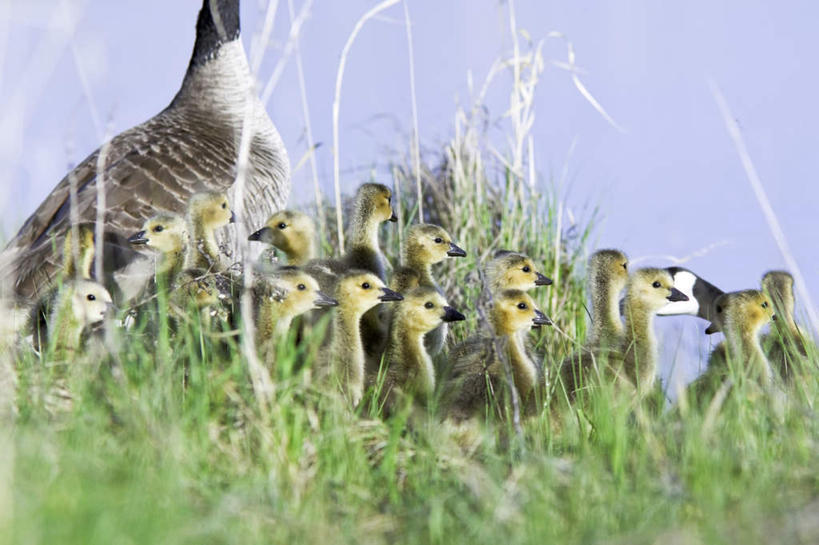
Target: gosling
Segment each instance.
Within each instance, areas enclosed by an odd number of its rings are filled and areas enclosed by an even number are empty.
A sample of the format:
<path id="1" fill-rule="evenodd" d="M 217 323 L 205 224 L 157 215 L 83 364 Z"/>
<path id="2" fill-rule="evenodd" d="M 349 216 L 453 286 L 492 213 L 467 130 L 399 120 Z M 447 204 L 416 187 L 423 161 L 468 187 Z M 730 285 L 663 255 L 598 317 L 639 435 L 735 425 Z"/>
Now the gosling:
<path id="1" fill-rule="evenodd" d="M 189 249 L 189 235 L 185 219 L 179 216 L 170 214 L 160 214 L 146 220 L 141 230 L 131 236 L 128 240 L 131 244 L 148 248 L 158 253 L 155 262 L 154 280 L 157 284 L 167 287 L 173 284 L 176 277 L 183 269 Z"/>
<path id="2" fill-rule="evenodd" d="M 185 269 L 201 269 L 213 271 L 220 271 L 225 270 L 221 262 L 221 258 L 215 235 L 216 230 L 235 221 L 235 217 L 229 206 L 227 196 L 221 192 L 197 193 L 191 197 L 187 211 L 188 230 L 191 237 L 191 241 L 185 261 Z"/>
<path id="3" fill-rule="evenodd" d="M 247 240 L 260 242 L 273 246 L 285 254 L 288 265 L 297 266 L 303 266 L 309 261 L 316 258 L 316 231 L 315 224 L 309 216 L 301 212 L 293 210 L 282 210 L 273 214 L 268 220 L 264 226 L 249 236 Z"/>
<path id="4" fill-rule="evenodd" d="M 429 224 L 415 224 L 409 227 L 403 251 L 403 261 L 404 265 L 396 270 L 391 281 L 391 288 L 401 294 L 419 286 L 432 288 L 437 292 L 442 293 L 432 275 L 432 266 L 450 257 L 466 257 L 466 252 L 452 242 L 450 235 L 440 226 Z M 430 355 L 434 356 L 441 352 L 445 343 L 448 332 L 446 320 L 425 335 L 425 346 Z"/>
<path id="5" fill-rule="evenodd" d="M 794 379 L 794 370 L 799 368 L 800 363 L 807 357 L 809 352 L 815 352 L 815 347 L 812 342 L 805 337 L 796 324 L 794 314 L 795 303 L 793 289 L 794 280 L 791 274 L 785 271 L 768 271 L 762 278 L 762 289 L 773 305 L 776 317 L 775 326 L 771 332 L 762 336 L 762 346 L 771 365 L 787 383 Z"/>
<path id="6" fill-rule="evenodd" d="M 522 404 L 524 414 L 530 414 L 535 411 L 535 390 L 542 379 L 542 372 L 528 354 L 521 333 L 530 329 L 551 324 L 550 320 L 536 307 L 533 299 L 522 290 L 510 289 L 496 294 L 489 314 L 494 336 L 479 336 L 468 340 L 454 348 L 449 356 L 453 374 L 445 387 L 445 404 L 447 417 L 456 421 L 467 420 L 486 410 L 489 401 L 505 389 L 506 379 L 503 358 L 507 358 L 511 366 L 515 387 Z"/>
<path id="7" fill-rule="evenodd" d="M 57 292 L 48 324 L 47 345 L 54 356 L 60 360 L 74 355 L 82 349 L 83 334 L 88 327 L 102 322 L 113 305 L 112 299 L 108 291 L 100 284 L 92 280 L 76 279 L 65 282 Z"/>
<path id="8" fill-rule="evenodd" d="M 406 395 L 412 398 L 427 401 L 432 395 L 435 389 L 435 371 L 424 341 L 426 334 L 444 323 L 464 320 L 465 316 L 447 304 L 446 299 L 432 286 L 418 286 L 405 293 L 404 299 L 396 304 L 391 321 L 390 337 L 384 360 L 385 370 L 383 381 L 380 386 L 381 398 L 386 411 L 390 412 L 395 406 L 398 399 Z M 377 386 L 379 381 L 377 376 L 368 376 L 368 382 Z"/>
<path id="9" fill-rule="evenodd" d="M 266 362 L 272 363 L 273 350 L 290 329 L 293 320 L 298 316 L 312 309 L 337 306 L 339 302 L 320 291 L 317 281 L 307 273 L 295 267 L 278 268 L 272 277 L 262 279 L 254 285 L 253 292 L 256 311 L 256 342 Z"/>
<path id="10" fill-rule="evenodd" d="M 493 293 L 508 289 L 513 289 L 526 291 L 541 286 L 552 285 L 552 280 L 544 275 L 537 271 L 533 261 L 525 254 L 503 250 L 498 250 L 486 267 L 487 279 L 490 289 Z"/>
<path id="11" fill-rule="evenodd" d="M 762 327 L 772 319 L 776 319 L 773 307 L 764 293 L 758 290 L 745 290 L 723 294 L 715 302 L 714 307 L 725 334 L 725 340 L 716 347 L 710 357 L 706 371 L 690 385 L 689 390 L 698 400 L 703 400 L 707 394 L 711 394 L 731 375 L 732 367 L 734 372 L 733 376 L 746 376 L 764 386 L 770 386 L 773 374 L 770 364 L 761 347 L 759 334 Z"/>
<path id="12" fill-rule="evenodd" d="M 399 301 L 403 299 L 402 295 L 386 287 L 376 275 L 368 271 L 354 269 L 345 273 L 337 283 L 334 294 L 339 306 L 333 319 L 330 345 L 321 361 L 321 374 L 326 377 L 334 374 L 339 381 L 342 389 L 354 406 L 358 405 L 363 395 L 365 376 L 365 352 L 361 334 L 361 326 L 362 316 L 369 310 L 382 302 Z"/>

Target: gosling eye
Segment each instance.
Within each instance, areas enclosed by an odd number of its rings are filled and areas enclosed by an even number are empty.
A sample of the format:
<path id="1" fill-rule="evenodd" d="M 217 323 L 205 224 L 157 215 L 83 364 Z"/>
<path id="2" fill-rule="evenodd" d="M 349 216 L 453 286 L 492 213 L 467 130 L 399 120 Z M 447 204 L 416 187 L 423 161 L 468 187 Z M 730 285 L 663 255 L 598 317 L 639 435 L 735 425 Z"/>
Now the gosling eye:
<path id="1" fill-rule="evenodd" d="M 153 232 L 154 232 L 158 233 L 163 231 L 164 229 L 164 227 L 162 225 L 158 225 L 153 228 Z"/>
<path id="2" fill-rule="evenodd" d="M 437 244 L 441 244 L 443 241 L 441 237 L 436 237 L 434 240 L 435 243 Z"/>
<path id="3" fill-rule="evenodd" d="M 431 302 L 426 302 L 424 306 L 426 307 L 424 308 L 430 309 L 434 308 L 435 305 Z"/>
<path id="4" fill-rule="evenodd" d="M 306 288 L 307 287 L 303 284 L 298 284 L 297 289 L 301 291 L 305 290 Z"/>
<path id="5" fill-rule="evenodd" d="M 90 301 L 94 301 L 96 300 L 96 296 L 93 294 L 88 294 L 87 296 L 87 300 Z"/>
<path id="6" fill-rule="evenodd" d="M 722 306 L 718 305 L 717 304 L 716 310 L 718 313 L 722 313 L 723 311 Z"/>
<path id="7" fill-rule="evenodd" d="M 661 287 L 661 283 L 658 281 L 654 281 L 652 285 L 655 288 L 659 288 Z"/>
<path id="8" fill-rule="evenodd" d="M 622 266 L 625 269 L 623 270 L 627 270 L 627 263 L 623 263 Z"/>
<path id="9" fill-rule="evenodd" d="M 278 228 L 281 229 L 285 229 L 287 227 L 286 223 L 282 222 L 281 221 L 278 225 Z"/>
<path id="10" fill-rule="evenodd" d="M 763 302 L 761 306 L 763 307 L 761 308 L 768 308 L 769 305 L 767 301 Z"/>
<path id="11" fill-rule="evenodd" d="M 361 287 L 366 290 L 371 288 L 370 284 L 368 282 L 364 282 L 361 286 Z"/>
<path id="12" fill-rule="evenodd" d="M 517 306 L 518 308 L 522 310 L 526 310 L 528 307 L 526 303 L 522 302 L 520 302 Z"/>
<path id="13" fill-rule="evenodd" d="M 528 273 L 531 271 L 531 268 L 527 265 L 522 268 L 523 272 Z"/>
<path id="14" fill-rule="evenodd" d="M 226 209 L 227 207 L 227 203 L 225 202 L 223 202 L 221 206 L 222 209 Z"/>

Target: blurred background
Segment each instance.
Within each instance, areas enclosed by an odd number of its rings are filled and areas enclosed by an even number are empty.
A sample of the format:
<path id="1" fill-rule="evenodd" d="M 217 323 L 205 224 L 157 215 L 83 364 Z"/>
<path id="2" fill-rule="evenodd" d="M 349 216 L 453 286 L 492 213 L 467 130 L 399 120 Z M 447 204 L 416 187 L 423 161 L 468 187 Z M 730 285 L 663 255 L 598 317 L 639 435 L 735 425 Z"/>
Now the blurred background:
<path id="1" fill-rule="evenodd" d="M 692 0 L 676 3 L 629 0 L 606 2 L 519 0 L 513 4 L 521 43 L 543 41 L 544 71 L 535 92 L 534 161 L 539 184 L 555 184 L 570 217 L 586 217 L 598 206 L 603 219 L 593 236 L 594 247 L 622 247 L 637 265 L 671 265 L 678 260 L 727 291 L 758 286 L 763 271 L 786 266 L 744 171 L 708 82 L 718 85 L 730 107 L 811 294 L 819 296 L 819 260 L 812 241 L 819 223 L 819 189 L 814 179 L 819 87 L 815 60 L 819 42 L 815 27 L 819 6 L 805 2 L 770 3 L 763 0 Z M 151 117 L 169 103 L 181 82 L 192 48 L 200 0 L 0 0 L 0 228 L 8 240 L 69 169 L 109 137 Z M 453 132 L 456 106 L 467 107 L 495 61 L 512 53 L 508 3 L 495 0 L 410 0 L 408 5 L 412 31 L 419 131 L 422 152 L 437 153 Z M 342 88 L 340 119 L 340 158 L 342 186 L 348 190 L 371 177 L 388 179 L 389 162 L 407 153 L 413 123 L 404 7 L 399 3 L 365 24 L 350 52 Z M 340 53 L 357 20 L 376 3 L 362 0 L 315 1 L 298 37 L 314 140 L 323 144 L 316 152 L 318 175 L 326 196 L 332 201 L 332 103 Z M 701 359 L 719 339 L 702 335 L 706 323 L 694 318 L 658 319 L 665 353 L 663 374 L 674 382 L 690 380 L 698 371 Z M 307 147 L 295 56 L 290 54 L 266 106 L 284 140 L 294 166 L 304 157 Z M 287 1 L 279 1 L 270 43 L 259 70 L 260 89 L 265 87 L 286 49 L 291 20 Z M 490 135 L 502 150 L 510 77 L 497 77 L 486 96 Z M 268 1 L 242 1 L 243 41 L 248 52 L 259 39 Z M 305 166 L 294 173 L 291 204 L 313 202 L 311 169 Z M 573 46 L 579 79 L 612 119 L 608 121 L 580 92 L 566 69 L 568 42 Z M 303 0 L 294 1 L 294 13 L 299 14 Z"/>

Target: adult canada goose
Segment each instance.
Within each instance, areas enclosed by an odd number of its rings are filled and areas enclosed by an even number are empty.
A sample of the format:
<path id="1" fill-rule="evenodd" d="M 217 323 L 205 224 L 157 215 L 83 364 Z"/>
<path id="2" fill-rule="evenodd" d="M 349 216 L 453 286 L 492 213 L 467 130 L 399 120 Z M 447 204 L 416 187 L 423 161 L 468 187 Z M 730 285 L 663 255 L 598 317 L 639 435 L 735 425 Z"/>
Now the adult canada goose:
<path id="1" fill-rule="evenodd" d="M 715 320 L 714 301 L 725 292 L 709 282 L 700 277 L 690 270 L 680 267 L 669 267 L 665 269 L 673 276 L 674 287 L 689 298 L 685 301 L 670 302 L 657 312 L 657 316 L 686 315 L 694 315 L 710 322 Z"/>
<path id="2" fill-rule="evenodd" d="M 789 381 L 793 379 L 794 371 L 800 369 L 802 363 L 809 352 L 815 352 L 815 346 L 800 330 L 795 321 L 794 312 L 795 305 L 793 289 L 794 280 L 791 274 L 786 271 L 768 271 L 762 278 L 762 288 L 772 304 L 775 312 L 776 320 L 770 332 L 762 336 L 762 347 L 774 370 L 778 372 L 784 380 Z"/>
<path id="3" fill-rule="evenodd" d="M 491 291 L 496 292 L 508 289 L 528 290 L 540 286 L 552 285 L 552 280 L 536 270 L 534 263 L 527 255 L 506 250 L 499 250 L 486 266 L 487 278 Z"/>
<path id="4" fill-rule="evenodd" d="M 703 400 L 707 394 L 712 394 L 726 378 L 743 376 L 755 381 L 764 386 L 769 386 L 773 377 L 773 372 L 760 344 L 759 331 L 770 319 L 776 319 L 773 307 L 764 293 L 758 290 L 745 290 L 723 294 L 714 302 L 714 309 L 721 322 L 725 335 L 725 340 L 716 347 L 710 356 L 707 370 L 692 383 L 689 389 L 698 400 Z"/>
<path id="5" fill-rule="evenodd" d="M 167 108 L 146 122 L 118 135 L 83 161 L 58 184 L 10 242 L 0 259 L 0 268 L 6 289 L 13 288 L 18 296 L 32 299 L 53 281 L 60 259 L 51 249 L 55 237 L 59 248 L 68 226 L 70 217 L 70 188 L 73 182 L 77 190 L 75 212 L 80 221 L 95 221 L 98 181 L 105 197 L 105 269 L 113 270 L 131 261 L 135 257 L 124 238 L 138 230 L 146 219 L 160 212 L 182 213 L 191 194 L 202 191 L 223 191 L 231 189 L 235 181 L 238 151 L 246 118 L 252 134 L 243 204 L 246 222 L 258 223 L 283 205 L 289 192 L 289 161 L 280 137 L 253 89 L 254 82 L 240 38 L 239 0 L 203 0 L 196 27 L 196 39 L 189 65 L 180 89 Z"/>
<path id="6" fill-rule="evenodd" d="M 470 418 L 485 410 L 490 399 L 501 395 L 506 387 L 506 377 L 502 358 L 507 358 L 511 366 L 515 387 L 520 397 L 524 413 L 530 413 L 534 410 L 535 390 L 542 377 L 542 372 L 528 354 L 521 333 L 542 325 L 551 325 L 549 319 L 536 307 L 533 299 L 525 291 L 514 289 L 496 293 L 489 313 L 494 336 L 479 336 L 472 338 L 457 346 L 450 352 L 451 377 L 445 387 L 445 413 L 457 422 Z"/>
<path id="7" fill-rule="evenodd" d="M 589 345 L 583 352 L 564 361 L 561 367 L 560 376 L 569 399 L 573 399 L 577 392 L 600 378 L 613 380 L 616 385 L 629 391 L 636 390 L 640 397 L 650 393 L 656 381 L 657 357 L 657 343 L 653 326 L 653 316 L 669 301 L 685 301 L 687 296 L 673 287 L 673 279 L 667 270 L 654 268 L 643 268 L 632 273 L 627 282 L 624 308 L 625 322 L 622 338 L 617 342 L 616 337 L 601 343 Z M 616 306 L 616 298 L 607 304 Z"/>
<path id="8" fill-rule="evenodd" d="M 363 395 L 365 372 L 365 353 L 361 333 L 362 316 L 370 309 L 382 302 L 399 301 L 403 299 L 402 295 L 388 289 L 379 278 L 369 271 L 354 269 L 343 274 L 336 284 L 334 296 L 339 305 L 332 322 L 331 340 L 328 349 L 324 352 L 321 362 L 321 373 L 325 376 L 335 376 L 339 381 L 342 389 L 355 406 L 359 403 Z"/>
<path id="9" fill-rule="evenodd" d="M 384 378 L 381 384 L 381 397 L 387 411 L 393 408 L 398 399 L 403 395 L 407 395 L 425 400 L 431 396 L 435 388 L 435 372 L 433 364 L 424 342 L 426 334 L 443 323 L 465 320 L 464 315 L 448 305 L 444 297 L 434 287 L 420 286 L 412 289 L 404 294 L 404 299 L 396 304 L 391 320 L 390 337 L 384 359 Z M 369 382 L 378 385 L 378 376 L 368 376 Z"/>
<path id="10" fill-rule="evenodd" d="M 67 280 L 56 293 L 48 325 L 47 345 L 56 358 L 64 358 L 73 354 L 82 348 L 82 339 L 83 333 L 87 327 L 103 321 L 106 315 L 112 306 L 112 299 L 107 290 L 100 284 L 91 280 L 79 279 Z"/>
<path id="11" fill-rule="evenodd" d="M 400 293 L 408 292 L 412 289 L 419 286 L 433 288 L 440 293 L 440 289 L 432 276 L 431 266 L 450 257 L 466 257 L 466 252 L 452 242 L 450 235 L 440 226 L 429 224 L 414 224 L 409 227 L 403 250 L 403 265 L 396 270 L 391 281 L 391 288 Z M 447 322 L 443 322 L 425 335 L 425 346 L 430 355 L 436 355 L 441 351 L 444 345 L 448 331 Z"/>
<path id="12" fill-rule="evenodd" d="M 271 245 L 283 252 L 287 258 L 288 265 L 301 266 L 316 258 L 316 232 L 314 220 L 302 212 L 291 210 L 282 210 L 273 214 L 263 227 L 251 234 L 248 239 L 252 241 L 257 241 Z"/>
<path id="13" fill-rule="evenodd" d="M 295 267 L 281 267 L 270 277 L 262 277 L 255 284 L 253 290 L 256 312 L 256 341 L 266 361 L 270 362 L 276 344 L 289 330 L 294 318 L 310 310 L 325 307 L 338 306 L 337 301 L 320 291 L 317 281 L 307 273 Z"/>

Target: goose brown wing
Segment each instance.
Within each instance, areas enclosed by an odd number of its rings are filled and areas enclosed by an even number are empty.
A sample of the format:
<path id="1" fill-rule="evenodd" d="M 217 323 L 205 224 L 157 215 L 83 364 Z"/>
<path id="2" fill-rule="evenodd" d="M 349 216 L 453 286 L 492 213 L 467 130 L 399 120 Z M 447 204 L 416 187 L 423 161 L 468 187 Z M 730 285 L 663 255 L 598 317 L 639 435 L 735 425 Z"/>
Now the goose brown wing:
<path id="1" fill-rule="evenodd" d="M 32 297 L 38 293 L 42 285 L 49 283 L 61 257 L 52 248 L 62 248 L 62 239 L 70 220 L 70 189 L 73 177 L 77 190 L 76 210 L 80 221 L 96 221 L 97 183 L 103 183 L 106 204 L 105 231 L 124 237 L 139 229 L 145 219 L 159 212 L 181 213 L 192 193 L 204 190 L 225 190 L 233 183 L 235 169 L 233 160 L 235 147 L 232 138 L 224 138 L 226 131 L 196 126 L 196 134 L 185 125 L 183 117 L 166 112 L 141 125 L 118 135 L 106 146 L 94 152 L 62 180 L 24 225 L 7 247 L 18 251 L 15 261 L 16 291 L 24 297 Z"/>

